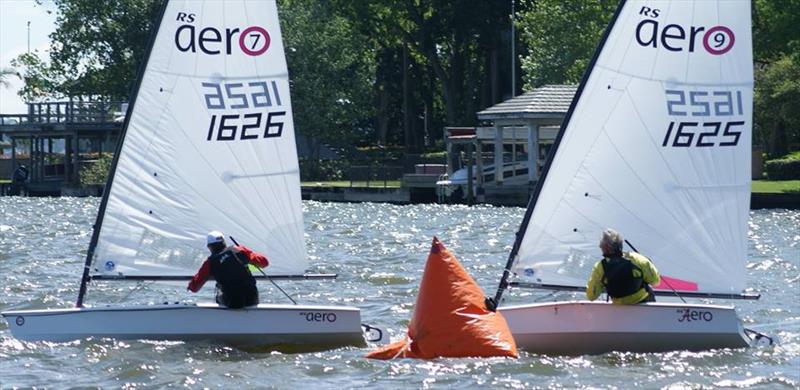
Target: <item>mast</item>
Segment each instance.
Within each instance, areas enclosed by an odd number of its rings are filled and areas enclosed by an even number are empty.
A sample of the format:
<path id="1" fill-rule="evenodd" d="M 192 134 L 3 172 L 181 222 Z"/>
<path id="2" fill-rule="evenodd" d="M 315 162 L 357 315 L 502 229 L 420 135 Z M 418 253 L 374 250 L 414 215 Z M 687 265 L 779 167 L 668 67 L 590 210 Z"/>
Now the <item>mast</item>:
<path id="1" fill-rule="evenodd" d="M 122 131 L 118 139 L 116 148 L 99 208 L 92 235 L 87 253 L 78 296 L 75 307 L 83 307 L 83 301 L 86 293 L 90 270 L 94 254 L 103 220 L 119 158 L 139 91 L 146 68 L 161 24 L 168 4 L 169 0 L 163 0 L 155 26 L 150 36 L 146 52 L 144 57 L 144 61 L 140 63 L 135 84 L 123 125 Z"/>
<path id="2" fill-rule="evenodd" d="M 530 199 L 521 225 L 515 236 L 515 241 L 510 253 L 495 295 L 493 298 L 486 298 L 487 307 L 493 311 L 499 304 L 505 291 L 509 285 L 508 279 L 511 274 L 511 269 L 515 262 L 523 239 L 532 215 L 535 206 L 545 182 L 552 162 L 557 152 L 565 131 L 568 126 L 574 111 L 595 65 L 616 22 L 621 11 L 624 7 L 627 0 L 621 0 L 611 19 L 593 56 L 586 70 L 583 75 L 578 88 L 560 128 L 533 193 Z"/>

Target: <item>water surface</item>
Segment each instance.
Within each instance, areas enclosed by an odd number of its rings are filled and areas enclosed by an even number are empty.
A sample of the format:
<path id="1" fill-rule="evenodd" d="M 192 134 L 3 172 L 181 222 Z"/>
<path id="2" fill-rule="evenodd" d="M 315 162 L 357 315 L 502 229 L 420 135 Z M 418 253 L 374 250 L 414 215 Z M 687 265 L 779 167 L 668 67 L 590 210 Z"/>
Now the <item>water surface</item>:
<path id="1" fill-rule="evenodd" d="M 749 227 L 748 287 L 764 296 L 761 300 L 734 302 L 745 325 L 777 337 L 778 345 L 745 349 L 647 354 L 619 353 L 578 357 L 551 357 L 522 352 L 519 359 L 455 359 L 375 361 L 362 358 L 371 348 L 346 348 L 306 354 L 252 353 L 217 344 L 90 339 L 66 343 L 25 343 L 12 338 L 5 322 L 0 320 L 0 387 L 151 387 L 228 388 L 239 386 L 265 388 L 295 388 L 302 386 L 349 388 L 632 388 L 800 388 L 800 211 L 762 210 L 752 212 Z M 449 247 L 486 292 L 493 292 L 525 209 L 516 208 L 423 205 L 349 204 L 309 202 L 304 203 L 309 254 L 315 271 L 339 273 L 337 281 L 281 282 L 281 287 L 303 303 L 359 306 L 365 322 L 385 327 L 394 339 L 402 336 L 409 321 L 432 237 L 436 235 Z M 0 197 L 0 310 L 71 307 L 74 303 L 99 199 Z M 182 284 L 107 282 L 91 284 L 87 303 L 187 301 L 211 300 L 213 288 L 206 288 L 198 295 L 187 294 Z M 289 302 L 272 286 L 260 283 L 262 302 Z M 529 291 L 511 290 L 507 303 L 528 302 L 542 297 Z"/>

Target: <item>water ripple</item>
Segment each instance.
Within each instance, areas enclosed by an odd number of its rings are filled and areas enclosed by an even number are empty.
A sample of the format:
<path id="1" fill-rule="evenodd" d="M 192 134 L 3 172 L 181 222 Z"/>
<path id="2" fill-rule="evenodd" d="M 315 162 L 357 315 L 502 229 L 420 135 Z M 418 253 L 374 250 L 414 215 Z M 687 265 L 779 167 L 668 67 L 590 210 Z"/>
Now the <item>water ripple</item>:
<path id="1" fill-rule="evenodd" d="M 363 359 L 369 348 L 343 348 L 317 353 L 295 354 L 249 352 L 215 344 L 141 341 L 123 342 L 107 339 L 89 339 L 66 343 L 25 343 L 12 338 L 5 323 L 0 320 L 0 387 L 68 386 L 79 387 L 209 387 L 286 388 L 315 386 L 321 388 L 628 388 L 797 388 L 800 383 L 800 212 L 783 210 L 752 211 L 748 231 L 748 286 L 763 297 L 760 301 L 734 302 L 745 325 L 777 337 L 779 345 L 746 349 L 652 354 L 612 353 L 598 356 L 558 357 L 521 353 L 520 359 L 454 359 L 379 361 Z M 412 315 L 421 277 L 433 236 L 441 238 L 485 291 L 494 291 L 524 209 L 485 206 L 354 204 L 304 202 L 306 238 L 313 271 L 339 273 L 337 281 L 281 282 L 281 287 L 301 302 L 360 306 L 364 321 L 385 327 L 393 339 L 403 338 Z M 74 304 L 98 199 L 2 197 L 0 207 L 0 309 L 69 307 Z M 126 302 L 198 301 L 212 299 L 213 289 L 205 289 L 198 295 L 187 295 L 181 284 L 92 283 L 89 301 L 113 303 L 128 295 Z M 271 284 L 261 284 L 262 301 L 283 302 L 287 301 Z M 510 303 L 535 300 L 534 292 L 514 290 L 509 296 Z"/>

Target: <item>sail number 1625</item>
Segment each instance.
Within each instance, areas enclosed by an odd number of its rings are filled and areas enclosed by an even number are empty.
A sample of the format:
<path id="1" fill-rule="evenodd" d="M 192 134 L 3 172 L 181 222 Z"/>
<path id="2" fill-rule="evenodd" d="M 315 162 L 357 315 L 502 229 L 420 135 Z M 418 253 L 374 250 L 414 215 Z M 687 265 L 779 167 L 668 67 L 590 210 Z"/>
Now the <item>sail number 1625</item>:
<path id="1" fill-rule="evenodd" d="M 738 145 L 745 124 L 742 95 L 741 91 L 687 90 L 665 90 L 667 110 L 670 117 L 679 117 L 668 124 L 662 143 L 662 147 L 725 147 Z"/>

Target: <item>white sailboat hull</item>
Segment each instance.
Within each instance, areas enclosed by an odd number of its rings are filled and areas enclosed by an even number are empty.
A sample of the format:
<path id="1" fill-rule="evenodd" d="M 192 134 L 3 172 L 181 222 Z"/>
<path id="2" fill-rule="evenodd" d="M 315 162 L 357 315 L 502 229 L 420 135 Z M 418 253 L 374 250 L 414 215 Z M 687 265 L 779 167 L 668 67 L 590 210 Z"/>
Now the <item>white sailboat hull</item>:
<path id="1" fill-rule="evenodd" d="M 535 353 L 567 355 L 599 354 L 611 351 L 656 352 L 675 350 L 703 350 L 719 348 L 740 348 L 750 345 L 733 307 L 697 304 L 652 303 L 634 305 L 616 305 L 604 302 L 570 301 L 503 307 L 499 309 L 507 321 L 518 348 Z"/>
<path id="2" fill-rule="evenodd" d="M 245 346 L 294 346 L 310 348 L 365 344 L 361 328 L 360 312 L 358 308 L 324 306 L 263 304 L 242 309 L 228 309 L 213 303 L 188 304 L 177 303 L 173 304 L 111 306 L 45 310 L 31 310 L 9 311 L 2 313 L 14 337 L 28 341 L 45 341 L 62 342 L 90 337 L 124 339 L 173 340 L 191 341 L 198 340 Z"/>

